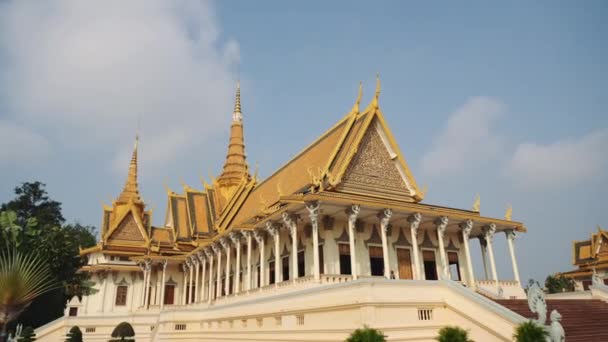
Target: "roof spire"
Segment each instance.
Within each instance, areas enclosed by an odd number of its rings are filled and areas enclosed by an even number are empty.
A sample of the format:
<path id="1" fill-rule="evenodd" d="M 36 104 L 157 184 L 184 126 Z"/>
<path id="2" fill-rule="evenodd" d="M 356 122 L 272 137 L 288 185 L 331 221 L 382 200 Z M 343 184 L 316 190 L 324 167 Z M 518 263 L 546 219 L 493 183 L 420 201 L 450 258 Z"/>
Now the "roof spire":
<path id="1" fill-rule="evenodd" d="M 138 168 L 138 149 L 139 135 L 140 134 L 136 133 L 134 146 L 130 163 L 129 168 L 127 179 L 120 195 L 119 194 L 118 202 L 127 202 L 131 200 L 136 203 L 143 203 L 140 196 L 138 188 L 137 178 Z"/>
<path id="2" fill-rule="evenodd" d="M 241 122 L 242 120 L 241 104 L 240 93 L 240 80 L 238 80 L 237 83 L 236 93 L 235 100 L 233 115 L 233 121 Z"/>
<path id="3" fill-rule="evenodd" d="M 359 113 L 360 107 L 360 103 L 362 96 L 362 83 L 361 80 L 359 84 L 358 95 L 356 101 L 351 110 L 351 113 Z"/>
<path id="4" fill-rule="evenodd" d="M 242 179 L 250 177 L 246 160 L 243 128 L 242 119 L 240 95 L 240 81 L 237 81 L 236 96 L 232 122 L 231 126 L 228 150 L 222 173 L 217 179 L 219 184 L 227 187 L 239 185 Z"/>
<path id="5" fill-rule="evenodd" d="M 374 108 L 378 108 L 379 106 L 379 101 L 378 103 L 381 88 L 380 81 L 379 73 L 377 73 L 376 76 L 377 80 L 376 85 L 375 95 L 373 99 L 372 104 Z"/>

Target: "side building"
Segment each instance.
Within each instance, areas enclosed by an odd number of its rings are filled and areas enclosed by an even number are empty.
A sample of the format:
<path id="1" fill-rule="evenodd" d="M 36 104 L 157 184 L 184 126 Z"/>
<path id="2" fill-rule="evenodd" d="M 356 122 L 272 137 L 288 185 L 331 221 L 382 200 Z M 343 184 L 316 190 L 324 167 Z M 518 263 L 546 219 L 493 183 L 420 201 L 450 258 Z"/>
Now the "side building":
<path id="1" fill-rule="evenodd" d="M 237 89 L 227 154 L 221 174 L 196 188 L 185 185 L 180 193 L 167 190 L 167 212 L 162 226 L 152 225 L 152 212 L 146 209 L 138 188 L 138 153 L 136 141 L 124 188 L 113 204 L 103 207 L 100 243 L 79 253 L 88 260 L 81 271 L 90 274 L 98 293 L 68 302 L 66 316 L 37 329 L 39 341 L 59 341 L 72 326 L 79 325 L 87 341 L 107 341 L 116 324 L 125 321 L 135 329 L 137 341 L 298 340 L 342 340 L 353 330 L 366 324 L 383 330 L 392 338 L 411 341 L 431 341 L 443 325 L 458 325 L 470 330 L 474 341 L 511 341 L 514 326 L 526 319 L 490 299 L 525 299 L 518 274 L 514 236 L 527 230 L 521 222 L 482 216 L 477 208 L 466 210 L 427 204 L 401 152 L 379 106 L 380 84 L 379 79 L 371 103 L 361 111 L 361 86 L 353 108 L 322 135 L 263 181 L 251 174 L 246 158 L 240 85 Z M 512 265 L 512 279 L 499 278 L 495 258 L 504 253 Z M 475 277 L 471 253 L 474 241 L 481 250 L 484 277 Z"/>
<path id="2" fill-rule="evenodd" d="M 598 231 L 590 235 L 590 239 L 582 241 L 574 241 L 572 249 L 573 264 L 577 269 L 559 274 L 571 279 L 575 281 L 575 291 L 588 291 L 593 283 L 593 277 L 596 276 L 596 282 L 601 284 L 608 285 L 608 232 L 598 226 Z"/>

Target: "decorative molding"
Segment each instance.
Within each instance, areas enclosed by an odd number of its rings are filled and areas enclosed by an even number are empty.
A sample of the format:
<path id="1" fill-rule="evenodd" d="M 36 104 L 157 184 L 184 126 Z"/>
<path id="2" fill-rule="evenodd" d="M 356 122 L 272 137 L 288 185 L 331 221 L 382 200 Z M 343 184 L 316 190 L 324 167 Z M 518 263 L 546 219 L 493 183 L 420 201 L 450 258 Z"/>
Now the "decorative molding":
<path id="1" fill-rule="evenodd" d="M 472 231 L 474 224 L 472 220 L 468 219 L 460 223 L 459 226 L 461 228 L 464 235 L 466 239 L 469 239 L 471 231 Z"/>

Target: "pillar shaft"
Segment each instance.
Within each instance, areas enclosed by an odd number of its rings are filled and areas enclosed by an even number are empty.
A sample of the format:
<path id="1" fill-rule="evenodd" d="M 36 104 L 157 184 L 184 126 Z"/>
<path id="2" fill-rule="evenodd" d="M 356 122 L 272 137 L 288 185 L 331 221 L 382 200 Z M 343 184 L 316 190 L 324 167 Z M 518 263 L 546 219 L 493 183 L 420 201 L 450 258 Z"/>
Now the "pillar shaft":
<path id="1" fill-rule="evenodd" d="M 357 217 L 360 211 L 360 205 L 352 205 L 347 212 L 348 216 L 348 224 L 349 242 L 349 246 L 351 266 L 351 274 L 354 280 L 358 277 L 357 271 L 355 237 L 355 228 Z"/>
<path id="2" fill-rule="evenodd" d="M 312 228 L 313 250 L 313 275 L 315 280 L 318 281 L 320 280 L 320 264 L 319 249 L 318 226 L 318 218 L 319 202 L 311 202 L 306 204 L 308 210 Z"/>
<path id="3" fill-rule="evenodd" d="M 514 239 L 516 238 L 516 234 L 514 230 L 509 230 L 505 232 L 507 238 L 507 242 L 511 259 L 512 263 L 514 277 L 517 282 L 521 285 L 518 268 L 517 261 L 515 256 L 514 245 Z"/>
<path id="4" fill-rule="evenodd" d="M 412 245 L 413 259 L 415 265 L 413 274 L 415 280 L 422 280 L 421 271 L 421 266 L 419 252 L 419 248 L 417 238 L 417 234 L 422 217 L 421 213 L 415 213 L 407 219 L 410 223 L 410 229 Z"/>
<path id="5" fill-rule="evenodd" d="M 247 245 L 247 271 L 245 288 L 246 290 L 250 290 L 252 286 L 252 233 L 250 232 L 246 232 L 245 237 L 246 237 Z"/>
<path id="6" fill-rule="evenodd" d="M 491 270 L 492 278 L 494 281 L 497 288 L 499 286 L 496 267 L 493 250 L 493 236 L 497 227 L 493 223 L 486 227 L 485 232 L 487 246 L 487 250 L 490 261 Z"/>
<path id="7" fill-rule="evenodd" d="M 240 290 L 240 275 L 242 267 L 241 266 L 241 249 L 240 240 L 236 240 L 235 242 L 234 240 L 236 251 L 235 273 L 234 280 L 234 293 L 238 293 Z"/>
<path id="8" fill-rule="evenodd" d="M 462 230 L 463 246 L 465 254 L 466 263 L 467 271 L 467 276 L 468 286 L 472 288 L 476 288 L 476 284 L 474 276 L 473 267 L 471 259 L 470 249 L 469 242 L 470 234 L 472 230 L 474 224 L 472 220 L 467 220 L 459 225 Z"/>
<path id="9" fill-rule="evenodd" d="M 441 268 L 441 279 L 450 279 L 449 270 L 448 272 L 449 267 L 446 254 L 444 241 L 445 233 L 447 227 L 448 221 L 447 217 L 443 216 L 436 222 L 437 226 L 438 240 L 440 252 Z"/>
<path id="10" fill-rule="evenodd" d="M 198 260 L 196 259 L 195 259 L 194 263 L 195 271 L 195 279 L 194 294 L 194 298 L 193 302 L 196 303 L 200 302 L 199 301 L 199 289 L 200 291 L 199 284 L 199 269 L 200 265 Z M 197 258 L 194 255 L 193 258 Z"/>
<path id="11" fill-rule="evenodd" d="M 201 279 L 200 298 L 201 302 L 205 300 L 206 292 L 206 285 L 207 287 L 206 280 L 206 268 L 207 260 L 204 258 L 199 254 L 200 262 L 202 266 L 201 274 L 202 273 Z M 201 253 L 203 252 L 198 252 Z"/>
<path id="12" fill-rule="evenodd" d="M 160 310 L 163 310 L 164 306 L 165 288 L 166 274 L 167 260 L 163 260 L 162 264 L 162 272 L 160 294 L 160 301 L 159 306 L 160 304 Z"/>
<path id="13" fill-rule="evenodd" d="M 386 209 L 381 213 L 379 214 L 380 220 L 380 225 L 382 245 L 383 252 L 384 274 L 385 278 L 390 279 L 391 277 L 390 272 L 391 274 L 389 259 L 388 246 L 387 235 L 389 223 L 390 219 L 392 215 L 392 211 L 390 209 Z"/>

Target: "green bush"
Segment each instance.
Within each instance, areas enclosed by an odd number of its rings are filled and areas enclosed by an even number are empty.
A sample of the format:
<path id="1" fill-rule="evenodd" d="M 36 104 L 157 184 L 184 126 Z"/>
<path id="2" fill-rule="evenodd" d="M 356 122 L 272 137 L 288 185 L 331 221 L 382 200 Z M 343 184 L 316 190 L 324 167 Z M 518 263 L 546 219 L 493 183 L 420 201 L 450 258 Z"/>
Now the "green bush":
<path id="1" fill-rule="evenodd" d="M 34 330 L 31 326 L 27 326 L 29 327 L 24 328 L 19 339 L 16 341 L 21 342 L 31 342 L 36 341 L 36 336 Z"/>
<path id="2" fill-rule="evenodd" d="M 380 330 L 371 328 L 365 326 L 362 328 L 360 328 L 352 332 L 350 336 L 344 341 L 348 342 L 386 342 L 386 337 Z"/>
<path id="3" fill-rule="evenodd" d="M 545 328 L 539 325 L 532 321 L 528 321 L 517 326 L 517 327 L 513 336 L 516 342 L 545 342 L 548 335 L 548 333 Z"/>
<path id="4" fill-rule="evenodd" d="M 468 331 L 458 327 L 447 326 L 440 329 L 436 340 L 440 342 L 474 342 L 468 338 Z"/>
<path id="5" fill-rule="evenodd" d="M 66 338 L 65 342 L 83 342 L 82 333 L 78 326 L 73 326 L 70 330 L 68 334 L 67 333 Z"/>
<path id="6" fill-rule="evenodd" d="M 135 341 L 134 337 L 135 333 L 132 326 L 127 322 L 122 322 L 116 326 L 111 335 L 113 339 L 109 340 L 113 342 L 124 341 Z"/>

